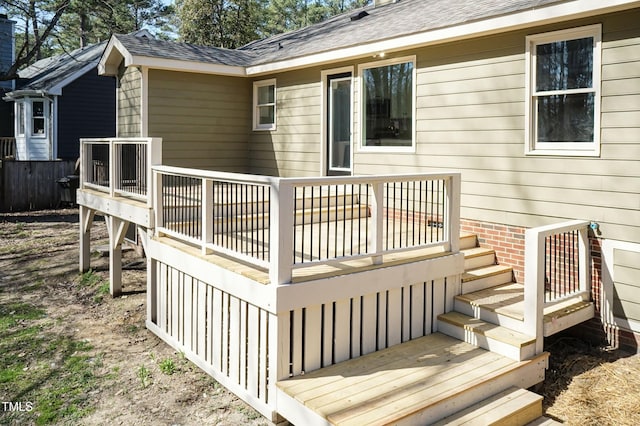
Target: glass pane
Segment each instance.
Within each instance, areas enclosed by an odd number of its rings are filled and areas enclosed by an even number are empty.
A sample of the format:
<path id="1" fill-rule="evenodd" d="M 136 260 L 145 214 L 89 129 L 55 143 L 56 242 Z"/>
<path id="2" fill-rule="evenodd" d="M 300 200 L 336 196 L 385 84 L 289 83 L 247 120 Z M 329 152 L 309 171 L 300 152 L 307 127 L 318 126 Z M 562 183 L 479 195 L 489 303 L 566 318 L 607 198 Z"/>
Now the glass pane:
<path id="1" fill-rule="evenodd" d="M 593 87 L 593 37 L 563 41 L 538 45 L 536 51 L 536 91 L 543 91 L 562 90 Z"/>
<path id="2" fill-rule="evenodd" d="M 365 106 L 365 146 L 412 146 L 412 122 L 413 106 L 412 99 L 413 76 L 413 62 L 404 63 L 363 70 Z"/>
<path id="3" fill-rule="evenodd" d="M 351 130 L 351 80 L 334 81 L 331 82 L 330 107 L 331 164 L 330 168 L 342 168 L 346 169 L 350 168 Z"/>
<path id="4" fill-rule="evenodd" d="M 45 133 L 44 129 L 45 119 L 43 118 L 35 118 L 34 116 L 33 121 L 33 134 L 36 135 L 42 135 Z"/>
<path id="5" fill-rule="evenodd" d="M 22 103 L 18 103 L 18 134 L 20 135 L 24 135 L 25 131 L 25 104 L 21 102 Z"/>
<path id="6" fill-rule="evenodd" d="M 260 106 L 258 107 L 259 117 L 259 124 L 262 125 L 268 124 L 272 124 L 276 121 L 275 120 L 274 114 L 275 110 L 274 106 Z"/>
<path id="7" fill-rule="evenodd" d="M 44 115 L 44 102 L 40 101 L 35 101 L 32 103 L 33 111 L 33 116 L 36 117 L 43 117 Z"/>
<path id="8" fill-rule="evenodd" d="M 261 105 L 270 103 L 274 103 L 275 87 L 274 85 L 264 86 L 258 87 L 258 104 Z"/>
<path id="9" fill-rule="evenodd" d="M 594 102 L 595 96 L 592 92 L 587 94 L 559 95 L 539 97 L 537 101 L 537 142 L 594 142 Z"/>

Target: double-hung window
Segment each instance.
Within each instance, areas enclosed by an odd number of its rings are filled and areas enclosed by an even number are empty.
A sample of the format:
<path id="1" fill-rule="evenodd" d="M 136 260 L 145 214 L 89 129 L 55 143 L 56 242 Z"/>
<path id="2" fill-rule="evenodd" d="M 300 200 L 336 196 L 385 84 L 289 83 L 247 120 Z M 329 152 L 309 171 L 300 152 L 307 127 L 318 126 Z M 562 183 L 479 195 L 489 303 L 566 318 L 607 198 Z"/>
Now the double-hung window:
<path id="1" fill-rule="evenodd" d="M 408 57 L 360 65 L 359 72 L 361 83 L 361 146 L 361 150 L 402 151 L 414 151 L 415 109 L 415 57 Z"/>
<path id="2" fill-rule="evenodd" d="M 253 89 L 254 106 L 253 121 L 253 130 L 276 130 L 276 83 L 275 79 L 256 82 L 254 82 Z"/>
<path id="3" fill-rule="evenodd" d="M 527 154 L 597 156 L 600 152 L 600 59 L 601 25 L 591 26 L 527 37 L 527 90 L 526 131 L 527 143 L 526 150 Z"/>

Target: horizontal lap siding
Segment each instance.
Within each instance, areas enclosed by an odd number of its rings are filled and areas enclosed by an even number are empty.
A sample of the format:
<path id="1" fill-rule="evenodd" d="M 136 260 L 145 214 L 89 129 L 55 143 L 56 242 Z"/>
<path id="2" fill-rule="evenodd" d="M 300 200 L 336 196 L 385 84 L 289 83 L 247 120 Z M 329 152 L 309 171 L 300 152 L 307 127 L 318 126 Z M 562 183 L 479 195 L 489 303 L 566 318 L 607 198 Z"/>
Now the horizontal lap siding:
<path id="1" fill-rule="evenodd" d="M 584 219 L 599 222 L 603 238 L 640 242 L 640 93 L 640 11 L 609 15 L 599 20 L 586 20 L 475 40 L 422 49 L 417 52 L 417 89 L 416 154 L 357 153 L 355 161 L 356 173 L 413 172 L 449 169 L 462 171 L 462 217 L 483 221 L 530 227 L 571 219 Z M 538 157 L 524 156 L 525 100 L 525 39 L 527 35 L 590 24 L 603 23 L 601 158 Z"/>
<path id="2" fill-rule="evenodd" d="M 320 96 L 320 69 L 314 69 L 276 75 L 276 123 L 277 127 L 275 131 L 254 131 L 251 136 L 250 152 L 251 162 L 251 170 L 256 173 L 286 177 L 317 176 L 320 170 L 321 97 Z"/>
<path id="3" fill-rule="evenodd" d="M 118 121 L 117 132 L 119 137 L 137 137 L 141 136 L 141 81 L 142 75 L 138 69 L 134 67 L 130 67 L 122 71 L 120 78 L 120 84 L 117 92 L 118 100 Z"/>
<path id="4" fill-rule="evenodd" d="M 166 71 L 149 70 L 149 135 L 163 137 L 163 163 L 168 165 L 236 172 L 247 172 L 249 163 L 247 146 L 250 124 L 251 96 L 250 87 L 251 83 L 243 78 L 189 74 Z"/>

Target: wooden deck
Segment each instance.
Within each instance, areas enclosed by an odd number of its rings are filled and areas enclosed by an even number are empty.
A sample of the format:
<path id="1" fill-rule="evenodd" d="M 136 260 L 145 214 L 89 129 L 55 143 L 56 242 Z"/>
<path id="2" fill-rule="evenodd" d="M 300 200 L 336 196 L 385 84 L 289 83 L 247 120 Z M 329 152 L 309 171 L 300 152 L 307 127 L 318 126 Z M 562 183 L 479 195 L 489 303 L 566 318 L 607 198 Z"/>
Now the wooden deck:
<path id="1" fill-rule="evenodd" d="M 544 353 L 530 360 L 519 362 L 438 333 L 424 337 L 277 383 L 277 403 L 279 412 L 292 423 L 302 425 L 345 425 L 429 424 L 437 421 L 509 386 L 529 387 L 543 380 L 548 354 Z"/>

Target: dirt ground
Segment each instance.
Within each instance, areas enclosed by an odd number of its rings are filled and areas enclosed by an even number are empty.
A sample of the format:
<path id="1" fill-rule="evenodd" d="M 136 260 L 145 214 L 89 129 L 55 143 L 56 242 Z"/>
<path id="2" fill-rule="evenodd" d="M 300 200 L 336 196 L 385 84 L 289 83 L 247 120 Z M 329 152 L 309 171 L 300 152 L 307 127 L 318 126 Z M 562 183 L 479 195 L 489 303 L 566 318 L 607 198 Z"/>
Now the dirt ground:
<path id="1" fill-rule="evenodd" d="M 24 304 L 37 307 L 43 319 L 30 320 L 46 324 L 48 336 L 58 335 L 86 345 L 87 361 L 91 366 L 88 390 L 83 388 L 80 409 L 73 415 L 55 413 L 49 423 L 31 413 L 3 413 L 0 405 L 0 424 L 9 424 L 160 425 L 255 425 L 268 424 L 265 419 L 222 387 L 145 328 L 145 262 L 132 250 L 124 252 L 123 297 L 114 299 L 104 293 L 108 275 L 108 258 L 97 253 L 92 256 L 92 274 L 81 276 L 78 271 L 78 215 L 75 209 L 9 214 L 0 214 L 0 314 L 4 307 Z M 586 425 L 640 425 L 640 357 L 603 349 L 575 339 L 562 337 L 550 341 L 551 365 L 545 384 L 538 390 L 545 395 L 545 409 L 548 415 L 567 424 Z M 13 376 L 0 372 L 0 401 L 13 398 L 12 380 L 22 384 L 37 367 L 21 360 L 23 372 Z M 55 375 L 51 374 L 18 393 L 22 399 L 39 398 L 38 388 L 56 388 Z M 97 220 L 92 227 L 92 249 L 107 243 L 105 223 Z M 9 347 L 16 359 L 25 359 L 39 354 L 30 354 L 28 348 Z M 11 323 L 12 331 L 28 326 L 29 320 Z M 52 367 L 62 354 L 54 350 Z"/>

